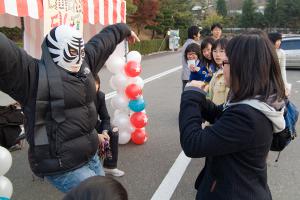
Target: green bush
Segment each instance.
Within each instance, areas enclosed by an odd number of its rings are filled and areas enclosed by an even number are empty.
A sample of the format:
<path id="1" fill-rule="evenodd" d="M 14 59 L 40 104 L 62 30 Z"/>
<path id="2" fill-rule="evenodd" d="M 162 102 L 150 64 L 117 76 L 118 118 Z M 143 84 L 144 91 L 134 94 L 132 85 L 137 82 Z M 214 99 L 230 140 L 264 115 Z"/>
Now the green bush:
<path id="1" fill-rule="evenodd" d="M 4 34 L 10 39 L 14 41 L 18 41 L 22 40 L 22 31 L 21 29 L 17 27 L 13 28 L 2 27 L 0 28 L 0 32 L 2 32 Z"/>
<path id="2" fill-rule="evenodd" d="M 155 52 L 168 50 L 168 38 L 166 39 L 157 39 L 141 41 L 134 44 L 130 44 L 129 46 L 129 50 L 131 51 L 134 50 L 139 52 L 143 55 L 149 54 Z"/>

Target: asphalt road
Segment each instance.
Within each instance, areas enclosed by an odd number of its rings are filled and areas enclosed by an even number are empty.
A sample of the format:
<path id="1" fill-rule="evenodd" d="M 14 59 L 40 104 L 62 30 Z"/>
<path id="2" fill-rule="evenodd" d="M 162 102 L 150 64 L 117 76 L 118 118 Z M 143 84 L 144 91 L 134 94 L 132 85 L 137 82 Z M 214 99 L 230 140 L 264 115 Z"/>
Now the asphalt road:
<path id="1" fill-rule="evenodd" d="M 149 141 L 142 145 L 136 145 L 131 143 L 119 146 L 119 168 L 125 171 L 125 176 L 117 179 L 124 185 L 127 190 L 131 200 L 149 200 L 155 192 L 181 152 L 181 148 L 179 142 L 178 119 L 179 105 L 181 88 L 180 73 L 180 69 L 174 72 L 145 84 L 143 91 L 143 96 L 147 103 L 146 109 L 149 120 L 149 125 L 145 128 L 149 135 Z M 277 154 L 270 153 L 268 160 L 268 165 L 269 183 L 273 196 L 273 200 L 298 200 L 300 197 L 300 191 L 298 188 L 300 184 L 300 172 L 299 168 L 300 164 L 299 154 L 300 150 L 300 141 L 297 137 L 281 154 L 278 164 L 274 162 L 275 158 Z M 12 182 L 14 187 L 14 191 L 12 199 L 21 200 L 26 200 L 30 199 L 35 200 L 55 200 L 60 199 L 64 196 L 54 188 L 45 180 L 36 179 L 33 181 L 32 174 L 29 168 L 27 158 L 27 144 L 25 148 L 20 151 L 13 152 L 13 166 L 6 175 Z M 160 73 L 179 66 L 181 58 L 179 52 L 175 52 L 144 57 L 142 63 L 143 70 L 141 77 L 145 79 Z M 178 200 L 185 200 L 194 199 L 196 192 L 193 187 L 195 179 L 203 165 L 203 159 L 192 159 L 183 176 L 178 184 L 173 194 L 171 199 Z M 300 89 L 300 71 L 295 70 L 293 71 L 289 70 L 287 73 L 289 82 L 293 84 L 291 97 L 295 104 L 300 108 L 300 96 L 298 92 Z M 101 87 L 107 94 L 113 91 L 109 88 L 108 81 L 111 75 L 106 69 L 100 71 L 101 83 Z M 11 100 L 0 93 L 0 102 L 3 106 Z M 111 116 L 113 112 L 110 106 L 110 99 L 107 103 Z M 300 131 L 298 125 L 296 130 Z"/>

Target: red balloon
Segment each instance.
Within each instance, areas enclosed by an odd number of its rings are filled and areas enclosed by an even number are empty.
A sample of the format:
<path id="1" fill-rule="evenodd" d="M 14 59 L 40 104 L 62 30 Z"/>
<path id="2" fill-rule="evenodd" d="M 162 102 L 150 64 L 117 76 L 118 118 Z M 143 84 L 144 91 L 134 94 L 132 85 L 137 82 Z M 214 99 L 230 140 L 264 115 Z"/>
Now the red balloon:
<path id="1" fill-rule="evenodd" d="M 134 143 L 139 145 L 144 143 L 146 142 L 148 138 L 148 134 L 146 133 L 144 129 L 136 129 L 133 133 L 132 131 L 131 138 L 131 139 Z"/>
<path id="2" fill-rule="evenodd" d="M 130 121 L 132 125 L 136 128 L 142 128 L 146 126 L 148 121 L 147 115 L 145 113 L 141 112 L 135 112 L 137 113 L 133 113 L 130 118 Z"/>
<path id="3" fill-rule="evenodd" d="M 125 92 L 126 96 L 131 100 L 135 100 L 139 98 L 142 94 L 142 88 L 139 86 L 135 84 L 130 84 L 126 87 Z"/>
<path id="4" fill-rule="evenodd" d="M 134 77 L 138 76 L 141 72 L 141 65 L 138 63 L 134 61 L 130 61 L 125 65 L 125 69 L 124 67 L 126 75 L 130 77 Z"/>

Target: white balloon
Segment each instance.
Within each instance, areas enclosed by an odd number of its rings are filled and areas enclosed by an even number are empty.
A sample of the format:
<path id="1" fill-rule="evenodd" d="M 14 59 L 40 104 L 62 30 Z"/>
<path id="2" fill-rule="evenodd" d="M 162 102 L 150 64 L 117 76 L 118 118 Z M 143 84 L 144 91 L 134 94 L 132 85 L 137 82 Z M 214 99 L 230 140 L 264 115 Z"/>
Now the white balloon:
<path id="1" fill-rule="evenodd" d="M 107 69 L 111 72 L 115 74 L 120 73 L 121 73 L 124 68 L 125 64 L 125 60 L 121 57 L 113 56 L 115 57 L 110 57 L 107 61 L 106 63 Z"/>
<path id="2" fill-rule="evenodd" d="M 114 115 L 112 116 L 115 116 L 122 112 L 121 110 L 117 109 L 114 111 Z"/>
<path id="3" fill-rule="evenodd" d="M 114 117 L 114 121 L 113 119 L 114 125 L 116 125 L 119 129 L 120 130 L 128 129 L 128 127 L 130 123 L 130 121 L 129 116 L 123 113 L 121 113 L 115 116 Z"/>
<path id="4" fill-rule="evenodd" d="M 135 130 L 134 129 L 131 124 L 132 123 L 127 123 L 129 124 L 124 124 L 123 126 L 119 128 L 119 131 L 123 132 L 127 132 L 131 133 Z M 128 116 L 129 118 L 130 121 L 130 116 Z"/>
<path id="5" fill-rule="evenodd" d="M 4 176 L 0 176 L 0 197 L 4 197 L 10 199 L 12 195 L 13 191 L 13 187 L 11 181 L 7 178 Z"/>
<path id="6" fill-rule="evenodd" d="M 122 118 L 130 117 L 129 116 L 129 109 L 127 110 L 122 110 L 116 109 L 114 112 L 112 123 L 114 126 L 118 126 L 119 120 L 116 120 L 121 117 Z M 119 127 L 118 128 L 119 130 Z"/>
<path id="7" fill-rule="evenodd" d="M 119 144 L 126 144 L 130 141 L 131 137 L 131 133 L 125 131 L 121 132 L 123 131 L 119 131 Z"/>
<path id="8" fill-rule="evenodd" d="M 1 162 L 0 167 L 0 176 L 6 174 L 6 173 L 10 168 L 12 164 L 12 157 L 9 151 L 5 148 L 1 146 L 0 147 L 0 164 Z"/>
<path id="9" fill-rule="evenodd" d="M 144 86 L 144 81 L 140 76 L 136 76 L 138 77 L 129 78 L 127 82 L 128 86 L 129 84 L 133 84 L 133 83 L 141 87 L 142 89 Z"/>
<path id="10" fill-rule="evenodd" d="M 141 54 L 137 51 L 130 51 L 127 55 L 127 61 L 134 61 L 138 63 L 141 63 Z"/>
<path id="11" fill-rule="evenodd" d="M 119 73 L 113 76 L 112 77 L 112 83 L 118 91 L 120 91 L 124 90 L 127 84 L 127 77 L 123 74 L 121 73 Z"/>
<path id="12" fill-rule="evenodd" d="M 109 81 L 109 84 L 112 89 L 115 90 L 117 89 L 115 85 L 114 84 L 112 78 L 113 80 L 113 76 L 112 76 Z"/>
<path id="13" fill-rule="evenodd" d="M 112 98 L 111 103 L 112 107 L 115 109 L 124 110 L 124 111 L 128 110 L 128 102 L 129 102 L 128 98 L 123 95 L 119 94 L 118 94 Z"/>

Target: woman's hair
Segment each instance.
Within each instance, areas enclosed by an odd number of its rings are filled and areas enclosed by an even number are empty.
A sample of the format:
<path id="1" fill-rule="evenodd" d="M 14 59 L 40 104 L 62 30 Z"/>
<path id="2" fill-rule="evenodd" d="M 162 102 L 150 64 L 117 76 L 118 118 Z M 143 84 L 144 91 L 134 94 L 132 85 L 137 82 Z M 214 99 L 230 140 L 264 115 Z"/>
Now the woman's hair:
<path id="1" fill-rule="evenodd" d="M 195 52 L 198 57 L 199 60 L 201 57 L 201 49 L 199 44 L 195 43 L 192 43 L 188 45 L 185 50 L 184 56 L 186 61 L 188 60 L 187 55 L 189 52 Z"/>
<path id="2" fill-rule="evenodd" d="M 208 60 L 203 54 L 203 50 L 210 44 L 213 45 L 214 41 L 214 39 L 210 37 L 206 37 L 201 43 L 201 61 L 204 65 L 209 64 L 213 61 L 212 60 Z"/>
<path id="3" fill-rule="evenodd" d="M 218 39 L 213 42 L 211 55 L 213 64 L 216 66 L 218 66 L 218 65 L 215 61 L 214 57 L 213 56 L 213 50 L 214 50 L 219 46 L 220 48 L 225 50 L 227 46 L 228 42 L 229 41 L 225 38 L 220 38 L 222 39 Z"/>
<path id="4" fill-rule="evenodd" d="M 126 190 L 122 185 L 121 183 L 114 179 L 110 177 L 98 176 L 93 176 L 80 183 L 77 187 L 73 188 L 70 192 L 69 191 L 63 199 L 64 200 L 84 200 L 82 199 L 91 200 L 126 200 L 128 199 L 128 195 Z"/>
<path id="5" fill-rule="evenodd" d="M 269 32 L 268 37 L 273 44 L 275 44 L 277 40 L 282 40 L 282 34 L 277 32 L 272 32 L 274 33 L 270 33 Z"/>
<path id="6" fill-rule="evenodd" d="M 235 102 L 251 98 L 257 98 L 263 101 L 267 101 L 273 94 L 274 98 L 273 101 L 283 99 L 285 95 L 285 91 L 280 69 L 279 63 L 275 49 L 265 33 L 261 31 L 253 31 L 235 37 L 230 40 L 226 48 L 226 52 L 230 65 L 230 77 L 231 101 Z"/>

